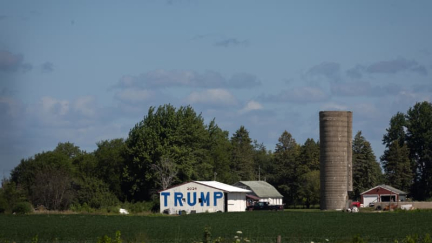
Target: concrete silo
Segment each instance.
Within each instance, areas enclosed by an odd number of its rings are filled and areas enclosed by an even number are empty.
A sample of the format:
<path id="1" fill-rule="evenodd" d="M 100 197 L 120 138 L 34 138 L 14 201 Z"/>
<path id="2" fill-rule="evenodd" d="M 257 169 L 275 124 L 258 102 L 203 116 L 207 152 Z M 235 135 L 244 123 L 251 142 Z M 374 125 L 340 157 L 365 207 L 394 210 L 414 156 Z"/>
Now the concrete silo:
<path id="1" fill-rule="evenodd" d="M 352 191 L 352 112 L 348 111 L 322 111 L 319 113 L 320 119 L 320 182 L 321 186 L 320 195 L 320 206 L 321 210 L 337 210 L 345 208 L 348 197 L 348 191 Z"/>

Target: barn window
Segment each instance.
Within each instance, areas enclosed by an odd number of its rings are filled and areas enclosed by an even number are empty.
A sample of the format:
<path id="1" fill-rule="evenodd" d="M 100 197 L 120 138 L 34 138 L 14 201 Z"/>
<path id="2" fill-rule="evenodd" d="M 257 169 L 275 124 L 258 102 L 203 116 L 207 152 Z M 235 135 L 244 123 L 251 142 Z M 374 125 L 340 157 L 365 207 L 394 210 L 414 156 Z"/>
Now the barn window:
<path id="1" fill-rule="evenodd" d="M 199 203 L 202 203 L 202 199 L 200 197 L 199 199 Z"/>

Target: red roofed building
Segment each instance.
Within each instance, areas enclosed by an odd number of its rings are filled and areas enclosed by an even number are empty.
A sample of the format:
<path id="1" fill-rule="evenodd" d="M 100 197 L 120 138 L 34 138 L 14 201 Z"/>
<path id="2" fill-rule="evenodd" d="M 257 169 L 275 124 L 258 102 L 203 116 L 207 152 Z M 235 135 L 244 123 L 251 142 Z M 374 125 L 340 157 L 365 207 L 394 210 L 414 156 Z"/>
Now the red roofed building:
<path id="1" fill-rule="evenodd" d="M 361 196 L 361 203 L 366 207 L 374 203 L 379 202 L 388 202 L 393 201 L 391 202 L 405 201 L 407 196 L 407 193 L 393 187 L 386 185 L 382 184 L 384 185 L 379 185 L 364 192 L 360 194 Z"/>

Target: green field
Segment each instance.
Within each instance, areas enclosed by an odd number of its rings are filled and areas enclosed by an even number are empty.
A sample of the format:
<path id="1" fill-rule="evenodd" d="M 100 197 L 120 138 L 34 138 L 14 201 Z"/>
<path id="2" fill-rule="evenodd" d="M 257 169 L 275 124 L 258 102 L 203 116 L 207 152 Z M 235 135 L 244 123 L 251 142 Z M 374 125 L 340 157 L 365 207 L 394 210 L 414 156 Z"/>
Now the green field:
<path id="1" fill-rule="evenodd" d="M 39 242 L 96 242 L 98 238 L 104 235 L 114 237 L 116 230 L 120 231 L 123 242 L 187 242 L 202 241 L 205 226 L 211 227 L 212 238 L 222 237 L 231 242 L 237 231 L 243 231 L 242 236 L 247 238 L 254 242 L 276 242 L 277 236 L 281 234 L 282 242 L 344 242 L 351 241 L 355 235 L 359 235 L 368 242 L 392 242 L 396 239 L 402 239 L 408 235 L 417 234 L 423 236 L 427 233 L 432 234 L 432 212 L 386 213 L 362 213 L 322 212 L 287 211 L 283 212 L 254 212 L 199 214 L 179 216 L 137 216 L 105 215 L 41 215 L 0 215 L 0 242 L 14 241 L 19 242 L 30 241 L 37 234 Z"/>

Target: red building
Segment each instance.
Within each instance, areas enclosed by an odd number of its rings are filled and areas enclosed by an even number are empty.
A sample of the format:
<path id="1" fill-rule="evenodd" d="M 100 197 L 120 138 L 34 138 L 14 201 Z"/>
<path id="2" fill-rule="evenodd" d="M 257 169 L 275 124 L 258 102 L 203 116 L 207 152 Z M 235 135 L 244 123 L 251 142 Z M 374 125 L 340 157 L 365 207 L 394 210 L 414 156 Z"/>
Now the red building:
<path id="1" fill-rule="evenodd" d="M 407 193 L 393 187 L 386 185 L 382 184 L 384 185 L 379 185 L 360 194 L 361 196 L 361 203 L 366 207 L 376 202 L 390 202 L 405 201 L 407 196 Z"/>

